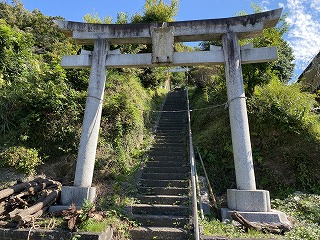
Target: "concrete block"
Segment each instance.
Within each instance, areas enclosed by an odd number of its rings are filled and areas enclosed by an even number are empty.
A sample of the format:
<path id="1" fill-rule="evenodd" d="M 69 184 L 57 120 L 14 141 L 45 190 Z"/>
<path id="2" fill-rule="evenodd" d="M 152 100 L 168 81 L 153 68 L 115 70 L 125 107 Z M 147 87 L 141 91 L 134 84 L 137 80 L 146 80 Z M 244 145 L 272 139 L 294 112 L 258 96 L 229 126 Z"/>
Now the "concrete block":
<path id="1" fill-rule="evenodd" d="M 73 203 L 77 206 L 82 206 L 84 202 L 84 199 L 88 199 L 91 203 L 92 202 L 95 200 L 96 192 L 96 188 L 94 187 L 80 187 L 68 186 L 64 186 L 62 187 L 61 196 L 61 204 L 64 205 L 69 206 Z"/>
<path id="2" fill-rule="evenodd" d="M 269 191 L 263 190 L 246 190 L 228 189 L 227 192 L 227 196 L 228 208 L 233 210 L 247 212 L 269 212 L 271 211 Z"/>
<path id="3" fill-rule="evenodd" d="M 291 225 L 291 224 L 286 215 L 286 214 L 280 211 L 272 209 L 270 212 L 248 212 L 236 211 L 247 220 L 251 222 L 268 223 L 282 224 Z M 229 220 L 233 220 L 231 215 L 235 211 L 228 208 L 221 208 L 221 213 L 222 221 L 224 222 Z"/>

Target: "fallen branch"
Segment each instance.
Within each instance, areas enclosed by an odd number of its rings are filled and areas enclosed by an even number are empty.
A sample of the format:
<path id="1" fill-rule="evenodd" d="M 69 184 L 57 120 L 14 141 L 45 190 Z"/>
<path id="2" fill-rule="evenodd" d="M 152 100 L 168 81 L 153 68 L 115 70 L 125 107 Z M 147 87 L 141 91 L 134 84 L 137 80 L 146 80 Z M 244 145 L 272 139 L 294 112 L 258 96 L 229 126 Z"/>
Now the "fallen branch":
<path id="1" fill-rule="evenodd" d="M 248 229 L 252 229 L 266 233 L 283 234 L 283 233 L 291 230 L 291 226 L 286 224 L 273 224 L 265 223 L 251 222 L 247 220 L 239 213 L 235 211 L 235 212 L 232 213 L 232 219 L 240 223 L 244 228 L 247 232 Z"/>

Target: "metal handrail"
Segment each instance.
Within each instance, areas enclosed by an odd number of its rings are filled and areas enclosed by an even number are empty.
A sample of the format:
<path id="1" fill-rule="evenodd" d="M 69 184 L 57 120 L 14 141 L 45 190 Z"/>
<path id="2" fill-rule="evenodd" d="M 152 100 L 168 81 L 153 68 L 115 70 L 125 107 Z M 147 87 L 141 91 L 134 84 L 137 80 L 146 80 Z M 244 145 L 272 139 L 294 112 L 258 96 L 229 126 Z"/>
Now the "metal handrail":
<path id="1" fill-rule="evenodd" d="M 188 89 L 188 85 L 186 85 L 187 104 L 188 122 L 189 142 L 189 153 L 191 172 L 191 180 L 192 200 L 193 218 L 194 232 L 195 236 L 195 240 L 199 240 L 200 238 L 200 234 L 198 216 L 197 197 L 196 174 L 196 170 L 195 157 L 193 145 L 192 136 L 191 126 L 190 109 L 189 104 Z"/>

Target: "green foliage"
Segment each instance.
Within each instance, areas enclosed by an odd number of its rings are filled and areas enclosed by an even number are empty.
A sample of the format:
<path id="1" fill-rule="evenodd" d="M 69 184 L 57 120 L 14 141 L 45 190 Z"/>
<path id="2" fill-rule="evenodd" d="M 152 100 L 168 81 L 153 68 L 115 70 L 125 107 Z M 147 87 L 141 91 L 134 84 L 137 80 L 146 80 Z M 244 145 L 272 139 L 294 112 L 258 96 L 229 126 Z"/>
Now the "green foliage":
<path id="1" fill-rule="evenodd" d="M 316 160 L 320 150 L 319 145 L 320 137 L 320 123 L 319 116 L 312 111 L 315 104 L 314 96 L 308 93 L 301 92 L 301 86 L 297 84 L 293 85 L 286 85 L 275 78 L 268 85 L 257 88 L 252 98 L 248 100 L 249 119 L 251 130 L 254 159 L 256 159 L 255 164 L 259 187 L 269 189 L 276 196 L 280 197 L 295 190 L 300 190 L 313 193 L 319 193 L 317 170 L 320 166 Z"/>
<path id="2" fill-rule="evenodd" d="M 103 23 L 107 24 L 111 24 L 113 20 L 112 17 L 106 17 L 103 19 L 101 19 L 98 15 L 98 13 L 88 14 L 90 13 L 86 14 L 83 18 L 84 21 L 88 23 L 95 23 L 99 24 Z"/>
<path id="3" fill-rule="evenodd" d="M 255 170 L 258 188 L 270 190 L 272 196 L 283 197 L 296 190 L 314 193 L 320 192 L 318 183 L 319 179 L 317 173 L 320 169 L 320 165 L 317 160 L 320 153 L 319 141 L 320 127 L 319 116 L 312 110 L 316 104 L 314 96 L 308 93 L 301 92 L 301 86 L 297 84 L 293 85 L 286 85 L 274 75 L 270 83 L 264 86 L 257 87 L 252 97 L 248 99 L 248 112 Z M 213 183 L 215 191 L 220 194 L 229 188 L 235 187 L 235 180 L 232 147 L 228 112 L 222 107 L 191 112 L 194 144 L 199 147 Z M 223 104 L 226 100 L 226 91 L 223 79 L 217 79 L 202 89 L 195 90 L 190 98 L 193 109 L 202 108 Z"/>
<path id="4" fill-rule="evenodd" d="M 75 53 L 75 47 L 61 34 L 53 23 L 53 17 L 46 17 L 38 11 L 30 12 L 26 11 L 20 3 L 13 6 L 0 2 L 0 13 L 3 18 L 0 22 L 0 37 L 2 46 L 0 52 L 0 74 L 1 78 L 0 97 L 0 127 L 1 135 L 0 140 L 2 144 L 27 146 L 33 148 L 41 149 L 40 155 L 57 155 L 76 150 L 78 144 L 73 141 L 79 138 L 79 129 L 81 125 L 80 115 L 82 114 L 84 101 L 83 89 L 79 83 L 87 72 L 81 73 L 76 75 L 71 71 L 67 72 L 60 67 L 61 54 Z M 73 80 L 68 82 L 67 76 Z M 85 90 L 87 85 L 82 84 Z"/>
<path id="5" fill-rule="evenodd" d="M 142 153 L 139 149 L 144 146 L 145 142 L 148 137 L 146 126 L 149 126 L 152 119 L 148 111 L 151 107 L 155 107 L 155 103 L 159 99 L 155 91 L 144 89 L 136 76 L 128 74 L 126 76 L 116 71 L 110 71 L 106 83 L 105 98 L 103 106 L 102 121 L 102 125 L 99 143 L 99 147 L 103 148 L 112 155 L 116 156 L 116 158 L 111 156 L 107 157 L 106 153 L 98 158 L 97 165 L 104 169 L 108 169 L 109 176 L 117 176 L 123 174 L 127 174 L 135 169 L 137 159 Z"/>
<path id="6" fill-rule="evenodd" d="M 199 109 L 204 108 L 206 109 L 192 111 L 191 116 L 194 145 L 199 148 L 205 165 L 208 170 L 209 177 L 212 181 L 211 183 L 215 192 L 218 194 L 223 194 L 227 188 L 231 188 L 235 187 L 235 177 L 232 151 L 231 136 L 229 124 L 229 116 L 227 111 L 222 103 L 226 102 L 226 93 L 217 93 L 221 91 L 220 84 L 212 85 L 212 88 L 197 89 L 189 91 L 191 104 L 191 109 Z M 212 108 L 207 108 L 222 104 L 222 107 Z"/>
<path id="7" fill-rule="evenodd" d="M 215 219 L 206 219 L 200 222 L 204 229 L 204 234 L 209 235 L 221 236 L 233 238 L 242 238 L 259 239 L 266 238 L 271 239 L 302 240 L 314 240 L 319 239 L 320 233 L 320 195 L 300 194 L 288 195 L 284 200 L 276 199 L 271 201 L 272 209 L 276 209 L 286 213 L 293 225 L 293 229 L 283 235 L 266 234 L 261 232 L 253 231 L 249 231 L 246 233 L 241 229 L 229 223 L 222 223 Z"/>
<path id="8" fill-rule="evenodd" d="M 240 40 L 239 43 L 242 46 L 247 44 L 252 43 L 255 48 L 267 47 L 271 47 L 273 46 L 277 47 L 278 59 L 272 62 L 268 63 L 258 63 L 248 64 L 242 65 L 242 69 L 243 77 L 246 93 L 246 95 L 250 97 L 253 93 L 256 86 L 268 84 L 275 74 L 282 82 L 289 82 L 289 81 L 293 75 L 294 68 L 294 64 L 293 62 L 294 58 L 293 51 L 288 42 L 283 39 L 284 34 L 286 34 L 288 30 L 288 26 L 285 20 L 285 14 L 280 20 L 278 24 L 275 28 L 264 29 L 261 36 L 257 37 L 257 38 Z M 220 46 L 222 45 L 221 41 L 213 41 L 209 42 L 204 42 L 200 43 L 200 49 L 208 51 L 211 44 L 212 45 Z M 252 7 L 255 13 L 261 12 L 263 10 L 257 5 L 252 3 Z M 222 70 L 220 72 L 221 77 L 225 78 Z M 246 15 L 246 12 L 242 12 L 237 15 Z M 196 79 L 198 81 L 202 80 Z"/>
<path id="9" fill-rule="evenodd" d="M 11 147 L 7 149 L 0 153 L 0 167 L 12 167 L 21 172 L 25 174 L 31 174 L 31 175 L 36 173 L 36 169 L 42 162 L 41 158 L 38 156 L 38 152 L 36 149 L 32 149 L 21 146 L 17 146 L 19 147 Z"/>
<path id="10" fill-rule="evenodd" d="M 272 207 L 281 211 L 285 212 L 290 218 L 293 223 L 293 229 L 289 232 L 285 234 L 285 239 L 299 240 L 301 239 L 312 240 L 317 239 L 320 235 L 320 195 L 302 194 L 294 194 L 290 195 L 283 200 L 278 199 L 272 200 Z"/>
<path id="11" fill-rule="evenodd" d="M 294 59 L 293 51 L 289 44 L 283 39 L 283 35 L 288 32 L 288 26 L 285 19 L 285 14 L 280 20 L 278 24 L 275 28 L 269 28 L 263 30 L 262 36 L 252 39 L 246 39 L 241 42 L 242 45 L 247 43 L 252 42 L 254 47 L 258 48 L 261 47 L 267 47 L 276 46 L 278 54 L 278 59 L 270 63 L 257 63 L 245 65 L 242 66 L 243 72 L 243 77 L 246 89 L 246 92 L 248 96 L 252 95 L 256 86 L 266 84 L 272 79 L 273 75 L 276 75 L 280 80 L 284 82 L 288 82 L 293 75 L 294 65 L 293 61 Z M 252 3 L 252 7 L 255 13 L 261 12 L 263 10 L 257 5 Z"/>
<path id="12" fill-rule="evenodd" d="M 310 223 L 314 223 L 320 225 L 320 195 L 308 194 L 304 194 L 292 194 L 283 200 L 278 199 L 272 200 L 272 207 L 279 210 L 284 212 L 295 219 L 294 221 L 306 221 Z"/>
<path id="13" fill-rule="evenodd" d="M 253 230 L 249 230 L 248 232 L 244 232 L 241 228 L 237 227 L 229 222 L 227 223 L 223 223 L 218 220 L 214 219 L 207 219 L 209 218 L 203 220 L 202 219 L 200 223 L 203 228 L 204 232 L 204 235 L 215 236 L 221 236 L 231 238 L 237 238 L 264 239 L 264 238 L 271 239 L 275 238 L 278 239 L 283 239 L 281 236 L 272 234 L 267 234 Z"/>
<path id="14" fill-rule="evenodd" d="M 170 22 L 174 21 L 173 17 L 177 14 L 178 10 L 178 0 L 171 0 L 171 4 L 170 5 L 165 3 L 161 0 L 146 0 L 144 7 L 144 10 L 143 15 L 138 14 L 138 13 L 133 16 L 132 21 L 133 23 L 152 22 Z"/>
<path id="15" fill-rule="evenodd" d="M 31 35 L 23 32 L 17 29 L 14 29 L 9 25 L 2 19 L 0 19 L 0 72 L 3 77 L 8 82 L 5 84 L 12 84 L 17 80 L 22 78 L 27 72 L 29 70 L 27 65 L 25 65 L 26 62 L 31 55 L 30 53 L 32 48 L 33 41 Z"/>
<path id="16" fill-rule="evenodd" d="M 283 131 L 290 131 L 295 132 L 298 134 L 302 134 L 306 131 L 313 135 L 315 139 L 320 139 L 320 135 L 319 116 L 313 112 L 314 107 L 317 103 L 314 99 L 313 95 L 308 93 L 302 92 L 300 84 L 286 85 L 274 78 L 269 84 L 263 87 L 257 87 L 253 97 L 249 101 L 252 115 L 254 115 L 255 120 L 268 122 L 273 125 L 277 125 L 283 129 Z"/>

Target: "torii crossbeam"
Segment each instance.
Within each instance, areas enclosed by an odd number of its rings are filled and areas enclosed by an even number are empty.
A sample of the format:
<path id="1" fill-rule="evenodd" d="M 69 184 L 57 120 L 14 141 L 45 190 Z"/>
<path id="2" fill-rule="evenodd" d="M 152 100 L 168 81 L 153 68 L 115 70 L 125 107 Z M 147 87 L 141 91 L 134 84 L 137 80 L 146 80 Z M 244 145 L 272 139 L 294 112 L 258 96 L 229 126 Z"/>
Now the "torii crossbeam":
<path id="1" fill-rule="evenodd" d="M 246 104 L 241 64 L 272 61 L 278 58 L 276 47 L 254 48 L 252 44 L 240 47 L 238 41 L 240 39 L 252 38 L 261 35 L 264 29 L 274 27 L 278 22 L 281 15 L 282 9 L 275 10 L 249 15 L 229 18 L 161 23 L 125 24 L 95 24 L 64 21 L 57 21 L 60 30 L 80 44 L 85 45 L 94 45 L 93 52 L 83 51 L 81 55 L 73 56 L 64 56 L 61 65 L 66 68 L 91 68 L 88 93 L 77 162 L 74 186 L 70 187 L 63 187 L 62 194 L 62 205 L 68 205 L 73 202 L 78 205 L 82 204 L 84 197 L 93 201 L 96 189 L 91 186 L 92 182 L 98 136 L 100 125 L 102 105 L 107 68 L 171 66 L 186 66 L 224 64 L 226 71 L 230 121 L 236 175 L 237 189 L 228 189 L 228 207 L 233 210 L 245 212 L 251 212 L 254 219 L 258 217 L 252 212 L 262 212 L 274 219 L 273 211 L 271 213 L 269 192 L 264 190 L 257 190 L 254 173 Z M 211 46 L 209 51 L 187 52 L 174 52 L 174 42 L 207 41 L 222 40 L 222 47 Z M 152 53 L 136 54 L 122 54 L 118 51 L 110 51 L 110 44 L 152 44 Z M 226 209 L 225 214 L 231 213 Z"/>

